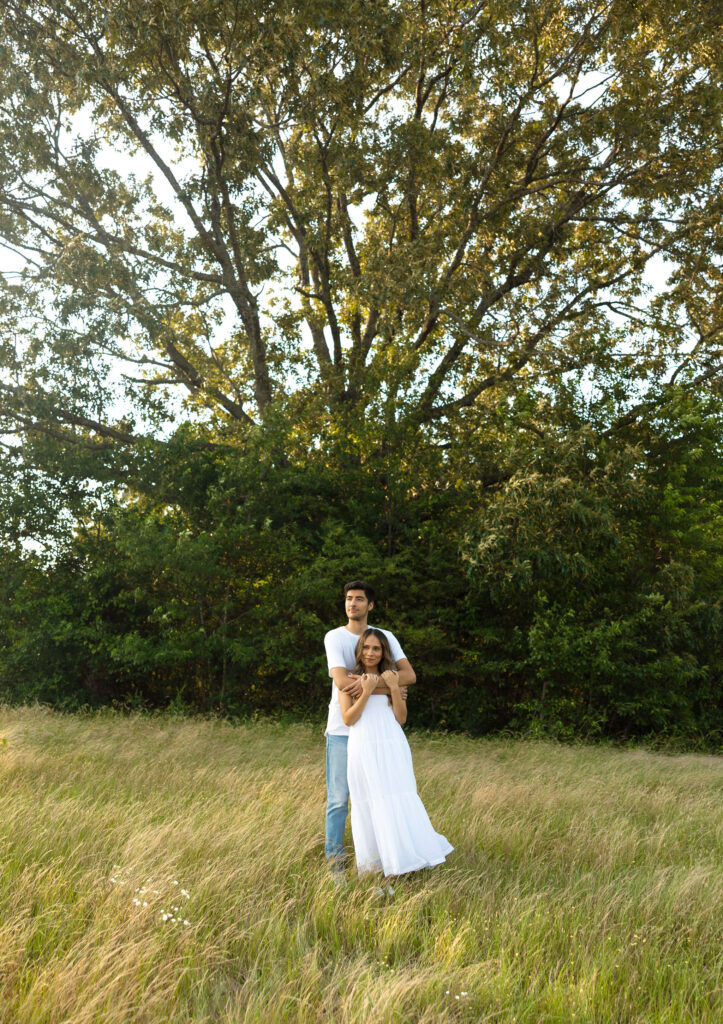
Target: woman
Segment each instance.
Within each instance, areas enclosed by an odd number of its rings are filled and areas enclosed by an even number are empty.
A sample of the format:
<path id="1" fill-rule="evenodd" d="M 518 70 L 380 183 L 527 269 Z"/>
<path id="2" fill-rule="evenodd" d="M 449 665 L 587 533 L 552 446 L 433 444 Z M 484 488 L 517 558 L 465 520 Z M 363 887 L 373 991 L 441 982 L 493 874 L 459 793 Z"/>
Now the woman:
<path id="1" fill-rule="evenodd" d="M 357 663 L 354 673 L 361 675 L 362 695 L 355 701 L 342 690 L 339 695 L 341 711 L 344 722 L 351 727 L 348 743 L 348 780 L 351 799 L 351 821 L 358 873 L 381 870 L 386 875 L 397 875 L 442 863 L 453 848 L 445 837 L 435 832 L 417 792 L 410 749 L 401 726 L 407 720 L 406 704 L 399 690 L 398 678 L 385 635 L 379 629 L 369 628 L 362 633 L 356 649 Z M 392 698 L 372 693 L 380 683 L 388 684 Z"/>

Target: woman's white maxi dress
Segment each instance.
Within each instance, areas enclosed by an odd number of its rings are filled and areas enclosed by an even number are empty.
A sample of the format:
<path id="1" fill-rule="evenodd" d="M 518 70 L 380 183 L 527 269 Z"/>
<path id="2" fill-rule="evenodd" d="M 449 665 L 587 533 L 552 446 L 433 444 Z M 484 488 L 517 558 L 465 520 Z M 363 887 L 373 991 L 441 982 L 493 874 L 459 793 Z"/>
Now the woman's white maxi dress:
<path id="1" fill-rule="evenodd" d="M 358 873 L 383 870 L 385 875 L 397 875 L 442 863 L 453 848 L 445 837 L 435 832 L 417 791 L 409 744 L 385 695 L 371 695 L 358 721 L 349 730 L 347 772 L 351 801 L 351 823 Z"/>

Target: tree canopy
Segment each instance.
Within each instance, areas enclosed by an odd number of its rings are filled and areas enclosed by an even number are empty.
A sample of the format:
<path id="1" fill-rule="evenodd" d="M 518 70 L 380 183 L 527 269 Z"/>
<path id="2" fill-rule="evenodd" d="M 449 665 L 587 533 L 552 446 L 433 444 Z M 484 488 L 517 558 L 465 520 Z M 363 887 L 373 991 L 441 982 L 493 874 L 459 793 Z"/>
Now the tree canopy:
<path id="1" fill-rule="evenodd" d="M 530 374 L 546 377 L 625 358 L 661 374 L 689 366 L 693 381 L 719 373 L 720 277 L 709 256 L 721 250 L 720 101 L 714 7 L 706 2 L 373 2 L 132 2 L 9 2 L 2 13 L 0 234 L 23 258 L 21 274 L 7 288 L 3 337 L 14 340 L 15 381 L 2 381 L 6 423 L 129 444 L 148 417 L 162 416 L 172 389 L 218 433 L 267 418 L 276 403 L 323 435 L 340 416 L 429 427 L 474 407 L 485 393 Z M 668 260 L 669 284 L 646 298 L 644 268 L 657 257 Z M 119 418 L 117 395 L 144 416 Z"/>

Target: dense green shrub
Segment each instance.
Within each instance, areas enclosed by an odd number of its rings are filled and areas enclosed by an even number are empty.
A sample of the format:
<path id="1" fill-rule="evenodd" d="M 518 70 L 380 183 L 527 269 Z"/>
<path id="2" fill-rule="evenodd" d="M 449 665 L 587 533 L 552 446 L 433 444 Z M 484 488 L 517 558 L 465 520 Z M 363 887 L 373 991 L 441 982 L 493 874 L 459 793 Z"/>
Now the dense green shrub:
<path id="1" fill-rule="evenodd" d="M 324 631 L 342 620 L 341 583 L 349 577 L 369 577 L 381 592 L 372 620 L 395 630 L 420 677 L 412 698 L 412 721 L 423 726 L 484 732 L 504 728 L 571 735 L 630 737 L 657 734 L 714 744 L 720 732 L 721 594 L 722 541 L 720 530 L 721 471 L 715 410 L 693 416 L 684 432 L 680 409 L 642 444 L 613 445 L 584 429 L 514 450 L 491 486 L 468 458 L 465 477 L 438 462 L 416 463 L 414 487 L 400 464 L 395 476 L 381 477 L 377 465 L 341 458 L 277 458 L 270 452 L 208 451 L 170 461 L 143 492 L 121 496 L 92 520 L 78 522 L 63 549 L 51 560 L 9 548 L 2 576 L 5 593 L 0 620 L 0 686 L 6 700 L 37 699 L 64 706 L 118 702 L 141 706 L 179 706 L 234 714 L 285 713 L 323 716 L 330 689 L 321 646 Z M 675 425 L 675 445 L 664 436 Z"/>

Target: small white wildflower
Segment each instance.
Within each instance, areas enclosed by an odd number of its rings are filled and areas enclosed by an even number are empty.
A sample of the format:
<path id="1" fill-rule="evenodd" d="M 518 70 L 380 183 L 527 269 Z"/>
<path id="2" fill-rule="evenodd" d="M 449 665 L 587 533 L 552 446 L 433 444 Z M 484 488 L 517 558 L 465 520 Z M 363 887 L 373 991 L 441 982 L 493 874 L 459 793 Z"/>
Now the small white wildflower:
<path id="1" fill-rule="evenodd" d="M 187 890 L 183 889 L 181 889 L 181 895 L 187 898 L 189 898 L 190 895 Z"/>
<path id="2" fill-rule="evenodd" d="M 153 891 L 152 889 L 153 895 L 158 895 L 159 893 L 159 891 L 154 889 Z"/>
<path id="3" fill-rule="evenodd" d="M 463 997 L 467 996 L 468 993 L 466 991 L 462 991 L 461 994 Z"/>
<path id="4" fill-rule="evenodd" d="M 445 994 L 449 995 L 450 994 L 450 990 L 446 990 Z"/>
<path id="5" fill-rule="evenodd" d="M 171 883 L 174 885 L 179 885 L 178 881 L 175 880 Z"/>
<path id="6" fill-rule="evenodd" d="M 148 902 L 147 901 L 143 901 L 142 905 L 143 907 L 147 907 L 148 906 Z"/>
<path id="7" fill-rule="evenodd" d="M 134 897 L 133 901 L 134 905 L 140 905 L 140 901 L 139 899 Z"/>
<path id="8" fill-rule="evenodd" d="M 113 884 L 117 883 L 116 882 L 116 879 L 113 877 L 111 877 L 109 881 Z"/>
<path id="9" fill-rule="evenodd" d="M 459 995 L 455 995 L 455 999 L 458 1000 L 460 999 L 460 996 Z"/>
<path id="10" fill-rule="evenodd" d="M 186 920 L 183 921 L 184 926 L 190 926 L 190 921 Z"/>

